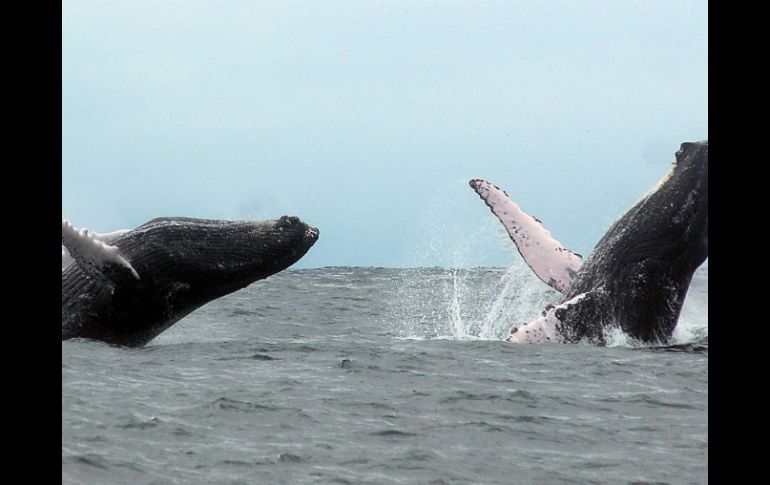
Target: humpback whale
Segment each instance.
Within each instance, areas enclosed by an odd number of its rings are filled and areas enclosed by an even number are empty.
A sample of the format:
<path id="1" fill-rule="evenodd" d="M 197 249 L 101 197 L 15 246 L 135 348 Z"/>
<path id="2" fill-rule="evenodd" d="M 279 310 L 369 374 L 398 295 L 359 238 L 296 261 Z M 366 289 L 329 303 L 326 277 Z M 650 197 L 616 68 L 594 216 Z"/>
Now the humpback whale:
<path id="1" fill-rule="evenodd" d="M 168 217 L 156 218 L 134 229 L 102 234 L 76 229 L 66 220 L 62 220 L 62 340 L 73 338 L 88 338 L 118 345 L 134 347 L 144 345 L 188 314 L 207 303 L 284 270 L 302 258 L 318 239 L 319 231 L 296 217 L 284 216 L 276 220 L 250 222 Z"/>
<path id="2" fill-rule="evenodd" d="M 502 223 L 524 260 L 540 279 L 564 295 L 559 303 L 547 305 L 538 317 L 526 324 L 513 326 L 507 340 L 520 343 L 585 342 L 604 345 L 609 332 L 616 328 L 637 341 L 651 344 L 666 343 L 673 333 L 693 274 L 708 256 L 708 140 L 682 143 L 671 169 L 642 199 L 613 224 L 585 260 L 552 237 L 539 220 L 525 213 L 501 189 L 482 179 L 471 179 L 470 185 Z"/>

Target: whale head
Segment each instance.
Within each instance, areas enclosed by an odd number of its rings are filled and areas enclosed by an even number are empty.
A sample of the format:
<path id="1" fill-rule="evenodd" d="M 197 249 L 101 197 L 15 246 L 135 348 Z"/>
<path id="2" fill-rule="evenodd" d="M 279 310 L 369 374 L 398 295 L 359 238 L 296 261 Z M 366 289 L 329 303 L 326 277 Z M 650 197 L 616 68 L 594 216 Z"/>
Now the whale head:
<path id="1" fill-rule="evenodd" d="M 183 310 L 189 307 L 196 308 L 207 302 L 238 290 L 287 268 L 302 258 L 318 239 L 318 230 L 291 216 L 284 216 L 276 220 L 252 222 L 248 221 L 228 221 L 184 218 L 158 218 L 150 221 L 115 243 L 140 276 L 143 286 L 152 287 L 172 308 Z"/>
<path id="2" fill-rule="evenodd" d="M 659 230 L 652 233 L 653 237 L 657 235 L 666 234 L 661 240 L 666 242 L 658 247 L 661 258 L 673 264 L 678 263 L 684 265 L 686 270 L 693 271 L 708 257 L 708 140 L 682 143 L 676 154 L 676 159 L 671 173 L 649 197 L 648 210 L 651 216 L 666 221 L 658 223 Z"/>

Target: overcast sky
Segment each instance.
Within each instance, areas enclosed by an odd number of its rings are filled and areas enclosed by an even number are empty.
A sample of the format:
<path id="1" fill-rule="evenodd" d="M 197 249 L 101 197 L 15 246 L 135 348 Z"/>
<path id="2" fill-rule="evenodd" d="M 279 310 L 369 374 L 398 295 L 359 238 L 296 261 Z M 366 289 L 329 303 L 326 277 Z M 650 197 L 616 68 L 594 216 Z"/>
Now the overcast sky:
<path id="1" fill-rule="evenodd" d="M 62 217 L 99 232 L 135 227 L 158 215 L 237 219 L 271 219 L 291 213 L 320 228 L 320 240 L 296 267 L 347 266 L 507 266 L 520 257 L 497 220 L 466 183 L 473 177 L 486 178 L 502 188 L 527 212 L 539 218 L 561 243 L 585 256 L 610 225 L 666 173 L 681 142 L 708 139 L 708 10 L 706 1 L 322 1 L 62 1 Z"/>

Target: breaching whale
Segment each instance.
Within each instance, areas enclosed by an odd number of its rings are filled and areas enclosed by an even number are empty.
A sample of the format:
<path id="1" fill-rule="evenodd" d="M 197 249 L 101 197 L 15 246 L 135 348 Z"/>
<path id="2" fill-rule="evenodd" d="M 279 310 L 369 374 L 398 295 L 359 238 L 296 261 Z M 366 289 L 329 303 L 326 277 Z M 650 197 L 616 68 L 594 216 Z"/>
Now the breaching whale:
<path id="1" fill-rule="evenodd" d="M 580 255 L 565 248 L 542 226 L 541 221 L 523 212 L 502 190 L 485 180 L 473 179 L 470 184 L 504 226 L 525 261 L 540 279 L 564 295 L 558 305 L 549 304 L 537 319 L 523 325 L 514 325 L 507 340 L 522 343 L 564 342 L 569 343 L 584 341 L 600 345 L 605 344 L 607 332 L 618 328 L 631 338 L 644 343 L 666 343 L 670 338 L 676 325 L 693 274 L 708 256 L 708 140 L 697 142 L 684 142 L 676 155 L 673 168 L 642 199 L 611 226 L 584 262 Z"/>
<path id="2" fill-rule="evenodd" d="M 62 340 L 73 338 L 87 338 L 125 346 L 142 346 L 188 314 L 207 303 L 281 271 L 299 261 L 318 239 L 319 231 L 294 217 L 284 216 L 276 220 L 250 222 L 168 217 L 154 219 L 133 230 L 124 230 L 103 234 L 92 233 L 85 229 L 77 231 L 67 220 L 62 220 Z"/>

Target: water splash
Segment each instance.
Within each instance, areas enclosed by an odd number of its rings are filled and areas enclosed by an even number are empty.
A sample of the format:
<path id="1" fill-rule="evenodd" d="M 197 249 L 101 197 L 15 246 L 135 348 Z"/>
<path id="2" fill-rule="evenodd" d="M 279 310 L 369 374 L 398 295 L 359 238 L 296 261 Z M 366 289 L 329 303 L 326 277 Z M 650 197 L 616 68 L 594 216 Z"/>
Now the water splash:
<path id="1" fill-rule="evenodd" d="M 529 322 L 548 304 L 560 301 L 561 295 L 537 279 L 523 262 L 517 261 L 507 268 L 414 268 L 400 273 L 401 280 L 395 283 L 397 288 L 387 319 L 391 328 L 390 334 L 400 338 L 413 339 L 492 340 L 504 340 L 513 325 Z M 697 273 L 670 344 L 683 344 L 701 341 L 708 338 L 708 274 Z M 646 346 L 630 338 L 619 329 L 608 329 L 605 337 L 609 347 L 633 347 Z"/>
<path id="2" fill-rule="evenodd" d="M 613 327 L 604 328 L 603 331 L 605 342 L 606 347 L 637 347 L 641 345 L 627 334 L 619 327 L 611 326 Z"/>
<path id="3" fill-rule="evenodd" d="M 693 276 L 692 282 L 682 308 L 679 320 L 672 336 L 671 340 L 673 344 L 684 344 L 708 339 L 708 267 L 706 266 L 698 269 Z"/>
<path id="4" fill-rule="evenodd" d="M 399 290 L 389 316 L 393 329 L 392 334 L 402 338 L 474 340 L 505 340 L 513 324 L 529 321 L 535 315 L 550 301 L 556 301 L 559 295 L 536 278 L 523 263 L 516 263 L 508 268 L 416 268 L 403 273 L 405 278 L 397 284 Z"/>
<path id="5" fill-rule="evenodd" d="M 461 309 L 461 304 L 462 294 L 464 290 L 464 285 L 460 282 L 459 269 L 452 269 L 450 272 L 452 285 L 451 298 L 449 309 L 449 325 L 452 336 L 456 339 L 467 339 L 472 335 L 469 331 L 467 323 L 463 321 Z"/>
<path id="6" fill-rule="evenodd" d="M 541 310 L 547 302 L 556 300 L 557 294 L 537 279 L 520 259 L 516 258 L 515 250 L 504 228 L 478 202 L 476 195 L 468 188 L 467 179 L 450 181 L 434 190 L 424 201 L 424 208 L 415 215 L 416 225 L 412 250 L 404 257 L 411 267 L 402 274 L 388 317 L 391 334 L 401 338 L 418 339 L 505 340 L 513 324 L 528 321 Z M 508 268 L 492 267 L 480 268 L 478 264 L 488 264 L 501 259 L 514 259 L 514 264 Z M 427 262 L 438 263 L 441 267 L 424 267 Z"/>

